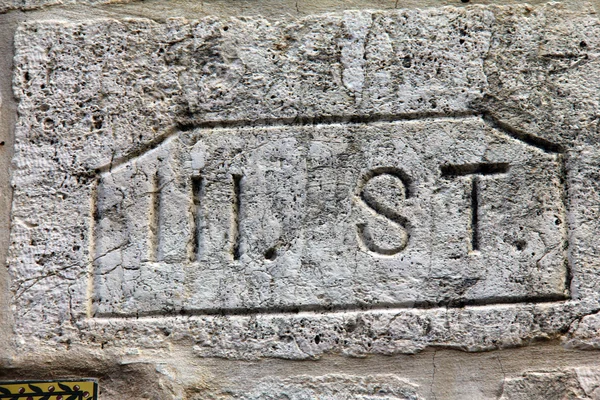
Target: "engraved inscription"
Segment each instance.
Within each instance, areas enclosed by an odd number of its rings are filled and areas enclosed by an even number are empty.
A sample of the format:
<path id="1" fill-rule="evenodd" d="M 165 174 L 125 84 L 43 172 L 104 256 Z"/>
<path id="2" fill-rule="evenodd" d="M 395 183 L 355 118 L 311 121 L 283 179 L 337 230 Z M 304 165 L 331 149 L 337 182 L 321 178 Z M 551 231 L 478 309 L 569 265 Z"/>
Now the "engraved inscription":
<path id="1" fill-rule="evenodd" d="M 150 193 L 150 206 L 148 212 L 149 221 L 148 226 L 149 230 L 148 234 L 149 242 L 148 249 L 149 247 L 148 259 L 152 261 L 158 261 L 159 236 L 161 189 L 158 171 L 153 175 L 152 186 Z"/>
<path id="2" fill-rule="evenodd" d="M 201 238 L 202 222 L 201 217 L 202 207 L 202 200 L 204 188 L 204 182 L 201 176 L 192 176 L 191 182 L 192 192 L 192 201 L 193 205 L 192 210 L 193 214 L 192 216 L 194 225 L 192 229 L 190 259 L 191 262 L 196 261 L 200 258 Z"/>
<path id="3" fill-rule="evenodd" d="M 231 235 L 232 241 L 232 248 L 231 252 L 234 260 L 240 260 L 240 226 L 241 202 L 241 189 L 242 175 L 232 175 L 234 195 L 233 196 L 232 208 L 233 212 L 232 223 Z"/>
<path id="4" fill-rule="evenodd" d="M 567 298 L 566 211 L 563 201 L 562 161 L 559 155 L 514 138 L 475 117 L 452 120 L 432 120 L 339 125 L 283 126 L 185 131 L 174 135 L 159 145 L 100 174 L 97 185 L 94 253 L 93 316 L 130 316 L 178 313 L 206 313 L 273 310 L 305 310 L 359 307 L 404 307 L 554 300 Z"/>
<path id="5" fill-rule="evenodd" d="M 442 177 L 471 176 L 471 216 L 471 238 L 470 243 L 472 251 L 479 251 L 479 176 L 492 175 L 502 173 L 506 173 L 509 167 L 508 163 L 490 163 L 486 164 L 445 165 L 441 167 Z"/>
<path id="6" fill-rule="evenodd" d="M 409 187 L 410 178 L 399 169 L 382 167 L 369 171 L 359 182 L 358 186 L 359 194 L 358 196 L 361 202 L 375 213 L 374 218 L 383 217 L 396 226 L 396 230 L 400 227 L 396 246 L 382 247 L 377 242 L 366 223 L 361 223 L 357 225 L 359 238 L 363 245 L 372 252 L 384 255 L 393 255 L 397 254 L 407 246 L 409 238 L 408 225 L 409 223 L 407 219 L 398 213 L 398 209 L 409 195 Z M 387 202 L 393 204 L 383 204 L 380 199 L 394 195 L 395 199 Z M 394 227 L 387 227 L 384 234 L 389 237 L 390 231 L 394 231 Z"/>

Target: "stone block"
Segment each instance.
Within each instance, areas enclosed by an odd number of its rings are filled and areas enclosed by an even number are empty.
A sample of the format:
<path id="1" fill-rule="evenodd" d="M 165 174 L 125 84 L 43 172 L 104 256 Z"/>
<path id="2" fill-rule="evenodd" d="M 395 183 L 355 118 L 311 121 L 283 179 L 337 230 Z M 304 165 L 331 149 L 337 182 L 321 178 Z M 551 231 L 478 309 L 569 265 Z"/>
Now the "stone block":
<path id="1" fill-rule="evenodd" d="M 225 399 L 264 400 L 280 397 L 291 400 L 312 399 L 379 399 L 402 400 L 419 400 L 424 398 L 419 394 L 417 386 L 402 380 L 392 375 L 368 376 L 363 377 L 348 375 L 326 375 L 317 377 L 307 376 L 298 376 L 291 378 L 269 377 L 258 382 L 249 390 L 243 390 L 233 393 L 210 393 L 206 391 L 199 391 L 198 397 L 190 396 L 190 399 Z"/>
<path id="2" fill-rule="evenodd" d="M 585 9 L 571 13 L 553 5 L 541 7 L 477 7 L 462 9 L 345 12 L 274 22 L 256 18 L 206 18 L 198 21 L 98 20 L 78 23 L 28 22 L 16 34 L 14 89 L 19 105 L 13 172 L 14 193 L 9 266 L 18 349 L 68 347 L 167 352 L 172 345 L 186 345 L 198 357 L 307 359 L 334 352 L 350 355 L 412 353 L 431 345 L 477 351 L 524 344 L 565 334 L 589 344 L 594 318 L 580 319 L 599 310 L 597 165 L 596 83 L 597 19 Z M 567 87 L 568 95 L 529 101 L 540 93 Z M 538 106 L 533 113 L 522 104 Z"/>
<path id="3" fill-rule="evenodd" d="M 528 371 L 519 377 L 509 378 L 504 381 L 503 390 L 500 400 L 509 400 L 526 399 L 530 400 L 574 398 L 581 399 L 598 399 L 600 396 L 600 372 L 597 368 L 583 367 L 564 369 L 559 369 L 551 371 Z"/>

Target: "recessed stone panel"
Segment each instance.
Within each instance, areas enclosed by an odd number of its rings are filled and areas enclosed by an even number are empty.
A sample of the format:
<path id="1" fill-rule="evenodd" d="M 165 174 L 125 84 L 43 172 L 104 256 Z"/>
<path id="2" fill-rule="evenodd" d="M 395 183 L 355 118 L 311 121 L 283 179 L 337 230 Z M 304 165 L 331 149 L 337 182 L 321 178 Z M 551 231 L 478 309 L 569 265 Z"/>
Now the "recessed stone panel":
<path id="1" fill-rule="evenodd" d="M 226 129 L 197 129 L 176 134 L 145 153 L 113 166 L 97 178 L 94 206 L 94 316 L 213 312 L 374 307 L 416 307 L 449 304 L 530 301 L 565 298 L 567 269 L 562 157 L 518 140 L 476 118 L 383 123 Z"/>
<path id="2" fill-rule="evenodd" d="M 596 346 L 595 316 L 582 317 L 597 312 L 599 206 L 596 104 L 592 99 L 597 38 L 596 19 L 585 11 L 568 12 L 556 5 L 540 7 L 477 7 L 461 9 L 345 12 L 272 22 L 258 18 L 147 21 L 25 22 L 15 35 L 14 90 L 19 106 L 12 171 L 14 189 L 9 263 L 17 347 L 24 350 L 59 346 L 168 353 L 175 345 L 201 357 L 248 358 L 265 357 L 314 358 L 328 352 L 353 355 L 411 353 L 432 345 L 479 351 L 569 334 L 572 346 Z M 514 35 L 510 30 L 530 27 L 539 33 Z"/>

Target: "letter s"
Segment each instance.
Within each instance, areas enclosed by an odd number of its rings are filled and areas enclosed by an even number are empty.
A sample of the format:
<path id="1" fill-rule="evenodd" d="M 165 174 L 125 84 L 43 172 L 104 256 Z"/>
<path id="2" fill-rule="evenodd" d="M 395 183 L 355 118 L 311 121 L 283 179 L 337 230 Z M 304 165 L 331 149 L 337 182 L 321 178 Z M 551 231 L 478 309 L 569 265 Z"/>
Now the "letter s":
<path id="1" fill-rule="evenodd" d="M 407 247 L 410 235 L 408 220 L 396 211 L 403 205 L 405 199 L 409 196 L 409 184 L 410 180 L 404 172 L 396 168 L 388 167 L 382 167 L 368 171 L 358 183 L 355 194 L 357 203 L 368 209 L 374 218 L 374 222 L 364 223 L 366 222 L 357 223 L 358 238 L 364 247 L 370 251 L 382 255 L 396 255 Z"/>

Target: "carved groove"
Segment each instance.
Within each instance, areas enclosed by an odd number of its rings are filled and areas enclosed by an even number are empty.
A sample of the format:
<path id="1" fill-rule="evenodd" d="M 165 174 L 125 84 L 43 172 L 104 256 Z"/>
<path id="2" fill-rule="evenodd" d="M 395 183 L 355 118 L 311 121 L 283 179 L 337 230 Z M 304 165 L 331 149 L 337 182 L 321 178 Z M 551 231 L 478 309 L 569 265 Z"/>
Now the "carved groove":
<path id="1" fill-rule="evenodd" d="M 569 154 L 565 152 L 564 154 L 559 154 L 557 157 L 560 167 L 560 177 L 561 198 L 563 205 L 563 209 L 562 218 L 564 222 L 562 226 L 563 232 L 565 252 L 566 253 L 565 262 L 566 277 L 565 282 L 566 291 L 568 292 L 570 298 L 572 291 L 571 286 L 573 283 L 573 272 L 570 260 L 572 259 L 571 255 L 572 247 L 569 246 L 569 235 L 571 219 L 569 215 L 570 205 L 570 201 L 568 195 L 569 189 L 569 185 L 567 165 L 567 158 Z"/>
<path id="2" fill-rule="evenodd" d="M 201 225 L 201 220 L 202 210 L 201 208 L 204 189 L 204 179 L 200 176 L 192 176 L 191 180 L 192 192 L 192 229 L 191 248 L 190 261 L 192 262 L 200 259 Z"/>
<path id="3" fill-rule="evenodd" d="M 558 154 L 563 153 L 566 151 L 563 145 L 555 143 L 541 137 L 530 134 L 520 130 L 494 117 L 488 113 L 483 113 L 483 119 L 493 127 L 502 131 L 508 135 L 520 141 L 535 147 L 545 152 Z"/>
<path id="4" fill-rule="evenodd" d="M 479 219 L 478 215 L 479 211 L 478 188 L 478 180 L 477 176 L 474 176 L 471 183 L 471 222 L 471 251 L 479 251 L 479 232 L 478 223 Z"/>
<path id="5" fill-rule="evenodd" d="M 387 175 L 393 176 L 403 183 L 405 199 L 411 196 L 410 186 L 411 180 L 409 176 L 402 170 L 394 167 L 378 167 L 369 171 L 362 177 L 357 186 L 357 189 L 359 197 L 365 205 L 376 213 L 386 218 L 392 222 L 402 227 L 406 232 L 407 238 L 398 245 L 392 248 L 385 248 L 381 247 L 376 244 L 365 223 L 357 224 L 357 229 L 358 235 L 364 246 L 370 251 L 378 254 L 391 256 L 397 254 L 406 248 L 410 236 L 408 228 L 410 222 L 404 217 L 392 210 L 387 208 L 367 197 L 364 191 L 365 187 L 370 180 L 378 176 Z"/>
<path id="6" fill-rule="evenodd" d="M 478 192 L 479 180 L 478 175 L 492 175 L 506 173 L 509 169 L 509 163 L 474 163 L 470 164 L 452 165 L 450 164 L 440 166 L 442 178 L 451 178 L 461 176 L 468 176 L 472 174 L 470 200 L 471 198 L 471 220 L 470 224 L 471 238 L 470 244 L 471 250 L 475 252 L 479 250 L 480 243 L 479 238 L 479 196 Z"/>
<path id="7" fill-rule="evenodd" d="M 233 190 L 234 192 L 232 208 L 233 213 L 232 230 L 231 234 L 232 244 L 232 254 L 234 260 L 239 260 L 241 255 L 240 252 L 240 226 L 241 198 L 241 187 L 242 175 L 232 175 L 233 181 Z"/>
<path id="8" fill-rule="evenodd" d="M 95 319 L 108 319 L 115 318 L 120 319 L 164 317 L 198 316 L 211 315 L 248 315 L 271 314 L 296 314 L 302 312 L 313 312 L 317 314 L 339 312 L 355 312 L 383 310 L 387 311 L 407 309 L 429 309 L 442 308 L 446 309 L 472 307 L 470 308 L 508 305 L 533 302 L 560 305 L 564 301 L 569 299 L 567 295 L 555 294 L 556 295 L 536 296 L 498 297 L 490 297 L 483 299 L 457 299 L 442 301 L 417 301 L 395 302 L 383 302 L 375 304 L 353 305 L 333 305 L 325 306 L 321 304 L 310 304 L 290 306 L 271 307 L 267 306 L 261 307 L 202 308 L 175 310 L 171 311 L 161 310 L 130 313 L 99 313 L 95 315 Z"/>
<path id="9" fill-rule="evenodd" d="M 149 244 L 148 248 L 149 252 L 148 256 L 149 260 L 154 262 L 158 260 L 159 242 L 159 231 L 161 200 L 160 178 L 158 172 L 154 176 L 152 182 L 152 187 L 150 193 L 149 223 Z"/>
<path id="10" fill-rule="evenodd" d="M 100 177 L 92 182 L 90 190 L 90 209 L 91 211 L 89 221 L 89 228 L 88 232 L 89 238 L 88 251 L 89 257 L 88 272 L 88 281 L 86 301 L 86 313 L 88 318 L 93 317 L 93 304 L 95 280 L 94 273 L 96 266 L 95 260 L 96 256 L 97 225 L 96 223 L 99 219 L 98 196 Z"/>
<path id="11" fill-rule="evenodd" d="M 392 256 L 397 254 L 403 250 L 407 246 L 407 241 L 405 241 L 398 246 L 391 248 L 384 248 L 376 244 L 373 239 L 366 224 L 357 224 L 358 233 L 364 245 L 372 252 L 384 255 Z"/>
<path id="12" fill-rule="evenodd" d="M 372 169 L 365 173 L 358 183 L 357 188 L 357 193 L 362 193 L 365 186 L 372 178 L 382 175 L 389 175 L 393 176 L 397 178 L 403 183 L 405 190 L 405 198 L 409 198 L 413 195 L 411 187 L 412 183 L 412 179 L 402 170 L 398 168 L 392 167 L 378 167 Z"/>
<path id="13" fill-rule="evenodd" d="M 509 169 L 509 163 L 474 163 L 472 164 L 452 165 L 450 164 L 441 166 L 441 173 L 442 177 L 451 177 L 471 175 L 477 174 L 480 175 L 488 175 L 506 173 Z"/>

